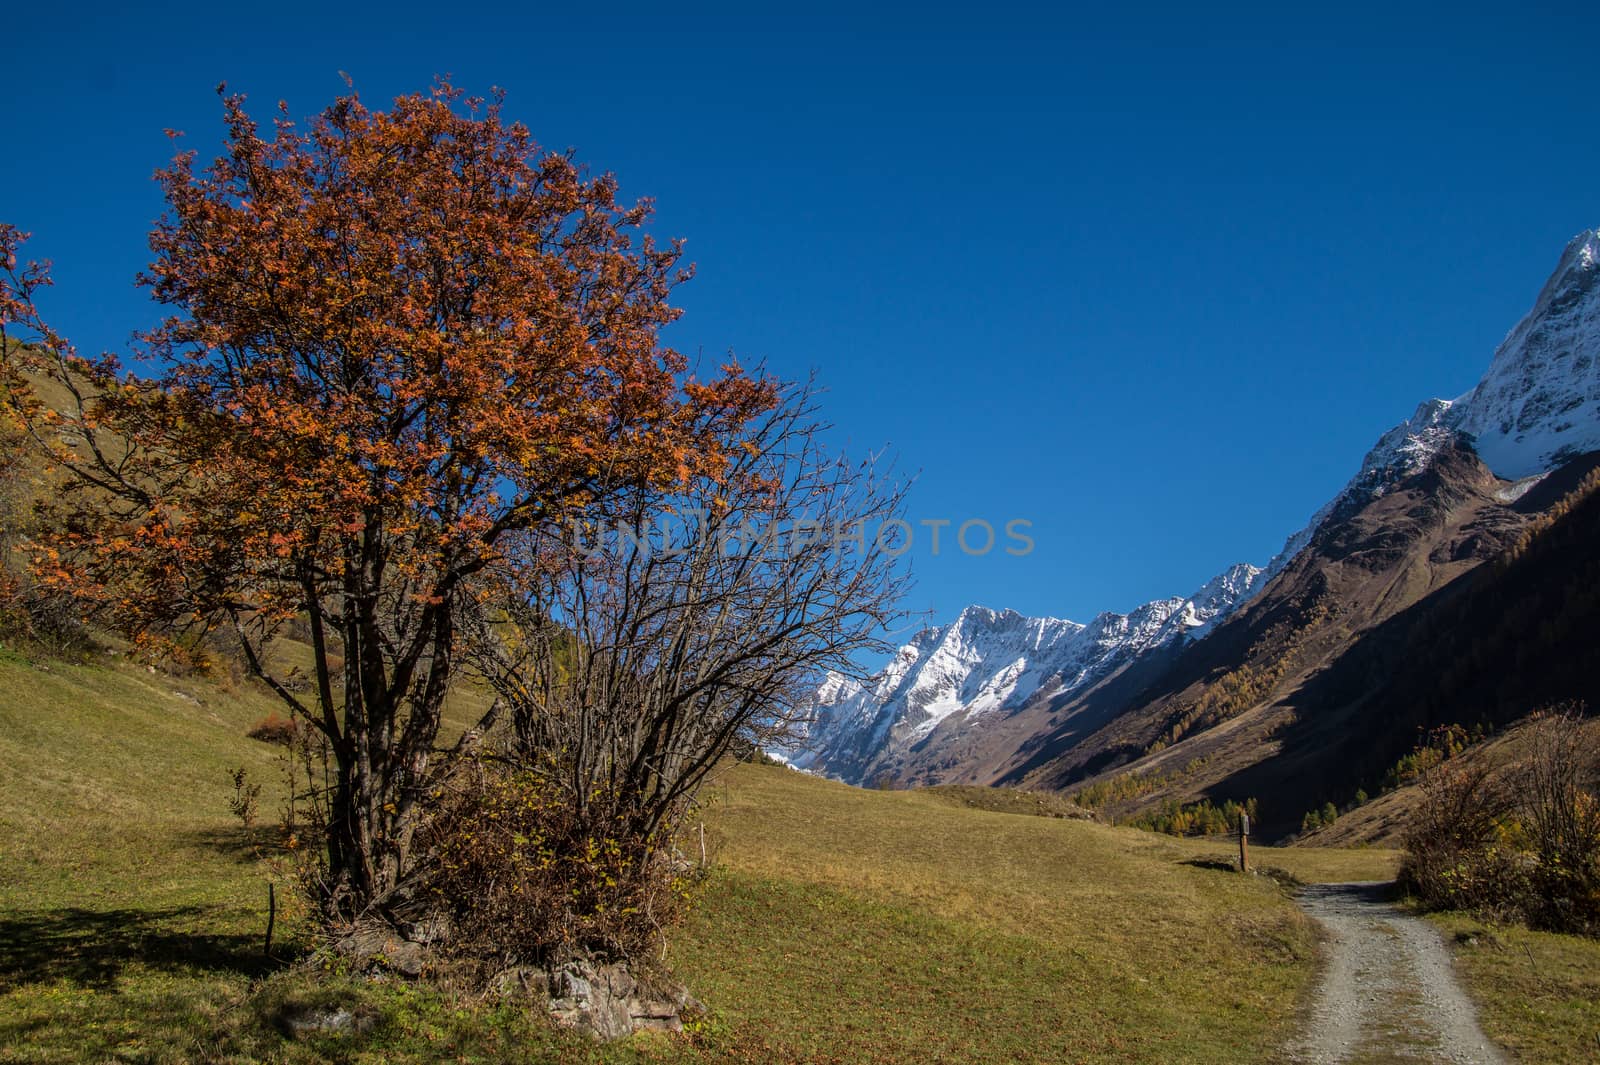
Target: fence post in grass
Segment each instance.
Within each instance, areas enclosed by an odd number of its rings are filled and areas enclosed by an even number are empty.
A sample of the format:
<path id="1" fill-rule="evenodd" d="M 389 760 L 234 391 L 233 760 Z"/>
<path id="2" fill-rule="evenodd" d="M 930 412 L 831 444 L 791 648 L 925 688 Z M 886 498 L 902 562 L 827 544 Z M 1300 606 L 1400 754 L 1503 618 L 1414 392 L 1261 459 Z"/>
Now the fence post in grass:
<path id="1" fill-rule="evenodd" d="M 1241 813 L 1239 824 L 1239 867 L 1241 872 L 1249 872 L 1248 847 L 1248 838 L 1250 830 L 1250 816 L 1246 813 Z"/>
<path id="2" fill-rule="evenodd" d="M 275 885 L 269 880 L 269 917 L 266 931 L 264 947 L 264 954 L 270 959 L 275 919 L 276 906 L 275 901 Z"/>

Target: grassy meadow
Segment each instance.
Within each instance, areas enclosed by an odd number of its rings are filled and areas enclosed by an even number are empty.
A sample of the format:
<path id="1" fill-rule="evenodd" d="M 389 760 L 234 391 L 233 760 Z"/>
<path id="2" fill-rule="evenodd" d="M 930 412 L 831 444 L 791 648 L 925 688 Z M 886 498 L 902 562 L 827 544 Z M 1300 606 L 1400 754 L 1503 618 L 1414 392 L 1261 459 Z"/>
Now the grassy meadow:
<path id="1" fill-rule="evenodd" d="M 1290 1035 L 1316 967 L 1316 933 L 1288 899 L 1288 882 L 1386 878 L 1395 856 L 1383 850 L 1255 849 L 1253 858 L 1274 877 L 1228 873 L 1229 843 L 1181 840 L 1056 816 L 1057 804 L 1028 798 L 978 809 L 960 790 L 865 792 L 770 766 L 732 766 L 703 796 L 712 868 L 684 924 L 671 932 L 668 962 L 706 1005 L 684 1037 L 645 1036 L 608 1048 L 553 1029 L 520 1007 L 393 983 L 311 976 L 263 956 L 267 871 L 258 855 L 267 833 L 251 838 L 228 809 L 231 772 L 241 766 L 262 785 L 261 821 L 276 817 L 277 750 L 244 734 L 277 706 L 251 687 L 171 678 L 111 657 L 87 664 L 40 662 L 3 650 L 0 654 L 0 1062 L 377 1061 L 750 1062 L 1234 1062 L 1272 1059 Z M 1552 937 L 1528 942 L 1539 965 L 1523 972 L 1520 949 L 1461 948 L 1472 981 L 1533 981 L 1529 1009 L 1565 1010 L 1592 1022 L 1567 991 L 1595 988 L 1600 960 Z M 286 1003 L 338 1003 L 372 1024 L 365 1032 L 293 1041 L 276 1023 Z M 1533 1023 L 1518 1010 L 1490 1008 L 1484 1019 L 1491 1032 L 1519 1032 Z M 297 948 L 293 908 L 280 917 L 279 942 Z"/>

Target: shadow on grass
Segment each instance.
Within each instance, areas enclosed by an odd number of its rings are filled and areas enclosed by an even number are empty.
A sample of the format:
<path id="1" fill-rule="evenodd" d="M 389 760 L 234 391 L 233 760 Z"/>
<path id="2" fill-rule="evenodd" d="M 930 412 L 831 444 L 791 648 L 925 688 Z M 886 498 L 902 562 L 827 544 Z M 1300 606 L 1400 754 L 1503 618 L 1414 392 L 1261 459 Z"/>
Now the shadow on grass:
<path id="1" fill-rule="evenodd" d="M 236 934 L 212 934 L 200 931 L 216 912 L 203 907 L 179 907 L 155 910 L 73 908 L 0 914 L 0 993 L 28 984 L 67 979 L 86 987 L 105 987 L 114 983 L 124 967 L 133 964 L 171 970 L 196 970 L 261 975 L 280 966 L 263 956 L 260 936 Z"/>
<path id="2" fill-rule="evenodd" d="M 229 827 L 209 828 L 181 834 L 179 844 L 187 849 L 213 853 L 243 865 L 284 854 L 286 835 L 279 826 L 258 826 L 248 830 L 239 825 Z"/>

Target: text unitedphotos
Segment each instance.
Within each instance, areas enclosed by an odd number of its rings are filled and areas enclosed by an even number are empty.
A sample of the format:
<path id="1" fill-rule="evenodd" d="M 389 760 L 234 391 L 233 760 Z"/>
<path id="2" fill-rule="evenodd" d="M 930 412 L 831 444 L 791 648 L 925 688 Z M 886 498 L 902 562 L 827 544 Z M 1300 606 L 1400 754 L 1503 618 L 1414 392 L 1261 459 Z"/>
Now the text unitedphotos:
<path id="1" fill-rule="evenodd" d="M 713 523 L 707 511 L 684 510 L 675 516 L 677 520 L 658 520 L 639 525 L 627 523 L 571 523 L 566 530 L 569 545 L 580 556 L 599 557 L 609 550 L 672 557 L 707 536 L 715 537 L 725 555 L 759 553 L 771 557 L 793 557 L 807 552 L 864 553 L 871 549 L 890 557 L 900 557 L 924 541 L 930 554 L 936 556 L 953 546 L 964 555 L 983 556 L 998 550 L 1017 558 L 1032 553 L 1036 542 L 1027 532 L 1034 524 L 1028 519 L 1012 519 L 1002 523 L 1003 542 L 993 523 L 977 517 L 959 522 L 946 518 L 925 518 L 914 522 L 899 517 L 830 524 L 822 521 L 802 518 L 774 522 L 749 519 L 735 523 Z"/>

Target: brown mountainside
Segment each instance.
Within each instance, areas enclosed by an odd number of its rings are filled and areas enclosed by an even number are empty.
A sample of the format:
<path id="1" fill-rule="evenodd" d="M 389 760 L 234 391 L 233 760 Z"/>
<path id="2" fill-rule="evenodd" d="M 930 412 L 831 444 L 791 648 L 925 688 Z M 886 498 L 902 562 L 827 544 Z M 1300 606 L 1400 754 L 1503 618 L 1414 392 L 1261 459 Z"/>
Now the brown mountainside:
<path id="1" fill-rule="evenodd" d="M 1121 776 L 1110 812 L 1125 815 L 1171 799 L 1259 799 L 1264 830 L 1278 834 L 1298 827 L 1301 813 L 1326 801 L 1344 803 L 1361 787 L 1371 790 L 1426 729 L 1445 724 L 1502 726 L 1551 701 L 1577 697 L 1600 703 L 1600 651 L 1593 636 L 1600 618 L 1600 521 L 1594 455 L 1571 462 L 1513 502 L 1512 486 L 1495 478 L 1469 449 L 1443 451 L 1430 467 L 1374 500 L 1329 518 L 1309 545 L 1257 598 L 1205 640 L 1189 647 L 1118 713 L 1096 712 L 1090 696 L 1048 710 L 1056 721 L 994 771 L 993 782 L 1065 789 Z"/>

